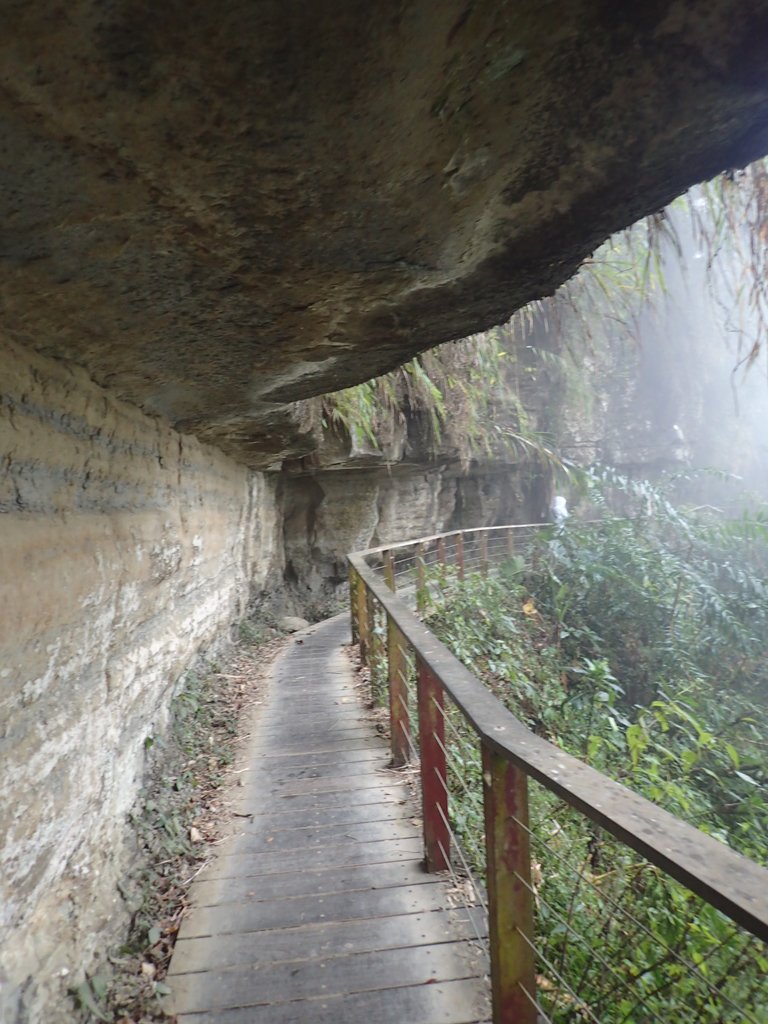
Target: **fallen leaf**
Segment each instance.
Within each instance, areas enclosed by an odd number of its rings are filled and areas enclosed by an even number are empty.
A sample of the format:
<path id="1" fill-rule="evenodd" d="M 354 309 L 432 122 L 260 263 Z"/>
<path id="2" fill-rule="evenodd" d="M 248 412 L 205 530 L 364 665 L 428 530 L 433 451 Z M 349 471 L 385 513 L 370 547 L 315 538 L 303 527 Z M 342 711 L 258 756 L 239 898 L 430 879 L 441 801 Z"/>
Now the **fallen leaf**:
<path id="1" fill-rule="evenodd" d="M 192 826 L 190 829 L 189 836 L 191 843 L 198 843 L 202 842 L 202 836 L 200 832 L 196 827 Z"/>
<path id="2" fill-rule="evenodd" d="M 152 979 L 156 973 L 156 968 L 154 964 L 147 962 L 143 962 L 141 966 L 141 974 Z"/>

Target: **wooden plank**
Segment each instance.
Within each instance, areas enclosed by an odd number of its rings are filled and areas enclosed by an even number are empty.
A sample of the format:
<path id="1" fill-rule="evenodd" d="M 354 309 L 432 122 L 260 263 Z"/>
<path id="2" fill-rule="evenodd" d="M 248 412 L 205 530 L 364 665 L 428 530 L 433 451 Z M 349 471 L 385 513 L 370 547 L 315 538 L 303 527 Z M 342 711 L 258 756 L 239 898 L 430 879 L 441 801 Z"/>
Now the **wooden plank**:
<path id="1" fill-rule="evenodd" d="M 318 870 L 287 873 L 276 876 L 242 877 L 200 881 L 193 885 L 190 894 L 192 905 L 196 907 L 213 906 L 236 900 L 264 900 L 333 893 L 376 890 L 402 886 L 431 883 L 435 880 L 424 871 L 420 862 L 409 861 L 374 865 L 331 866 Z"/>
<path id="2" fill-rule="evenodd" d="M 303 1002 L 289 1002 L 268 1006 L 209 1011 L 198 1014 L 180 1016 L 179 1024 L 346 1024 L 363 1022 L 370 1024 L 475 1024 L 486 1015 L 485 988 L 482 982 L 455 981 L 331 997 L 324 997 Z"/>
<path id="3" fill-rule="evenodd" d="M 356 763 L 352 770 L 349 763 L 339 763 L 335 760 L 325 764 L 315 765 L 271 766 L 263 770 L 262 776 L 269 785 L 279 782 L 289 783 L 324 779 L 345 778 L 349 781 L 351 774 L 355 778 L 376 778 L 386 781 L 390 779 L 399 781 L 403 778 L 387 768 L 387 764 L 365 763 Z"/>
<path id="4" fill-rule="evenodd" d="M 401 821 L 380 821 L 345 825 L 312 826 L 299 829 L 281 829 L 263 830 L 246 823 L 238 840 L 238 850 L 243 853 L 288 851 L 298 848 L 314 849 L 316 856 L 324 856 L 317 851 L 324 847 L 345 843 L 351 846 L 357 843 L 384 840 L 412 838 L 418 832 L 412 824 Z"/>
<path id="5" fill-rule="evenodd" d="M 417 945 L 421 942 L 435 942 L 474 938 L 485 933 L 480 911 L 471 913 L 458 908 L 454 910 L 438 910 L 420 914 L 412 914 L 339 922 L 333 922 L 218 937 L 214 943 L 207 937 L 179 939 L 174 952 L 170 975 L 188 973 L 233 966 L 295 961 L 324 956 L 329 957 L 354 953 Z"/>
<path id="6" fill-rule="evenodd" d="M 416 985 L 427 985 L 470 977 L 481 972 L 480 959 L 476 948 L 466 941 L 420 947 L 416 957 L 412 948 L 397 948 L 354 954 L 327 960 L 320 958 L 290 963 L 227 969 L 175 976 L 172 985 L 174 1010 L 184 1013 L 276 1003 Z"/>
<path id="7" fill-rule="evenodd" d="M 350 789 L 345 790 L 338 790 L 316 793 L 305 793 L 285 795 L 277 801 L 270 798 L 260 800 L 258 792 L 254 795 L 246 812 L 260 815 L 279 814 L 295 809 L 306 808 L 321 810 L 350 805 Z M 389 785 L 384 783 L 379 787 L 369 787 L 360 791 L 355 800 L 356 805 L 375 804 L 382 804 L 403 799 L 403 790 L 397 785 Z"/>
<path id="8" fill-rule="evenodd" d="M 265 785 L 274 798 L 287 797 L 304 794 L 342 791 L 350 794 L 350 779 L 348 771 L 324 777 L 296 778 L 284 780 L 278 779 L 264 779 Z M 403 790 L 405 780 L 387 778 L 385 773 L 361 773 L 354 781 L 355 790 L 360 791 L 372 788 L 390 788 Z"/>
<path id="9" fill-rule="evenodd" d="M 327 792 L 298 794 L 285 796 L 277 802 L 262 793 L 264 799 L 259 803 L 259 792 L 254 793 L 248 809 L 255 814 L 261 810 L 279 812 L 285 809 L 312 806 L 319 808 L 327 808 L 339 806 L 348 806 L 350 802 L 350 790 L 348 789 Z M 384 784 L 380 787 L 370 787 L 360 792 L 355 801 L 360 804 L 384 802 L 388 799 L 403 799 L 403 792 L 400 787 Z"/>
<path id="10" fill-rule="evenodd" d="M 376 770 L 386 761 L 386 747 L 361 715 L 349 668 L 336 651 L 340 630 L 321 628 L 301 646 L 302 657 L 286 656 L 251 741 L 253 769 L 239 775 L 247 786 L 237 807 L 253 808 L 254 818 L 235 820 L 240 827 L 192 888 L 193 909 L 183 920 L 170 975 L 172 984 L 200 1011 L 180 1017 L 187 1024 L 228 1022 L 234 1012 L 215 1004 L 263 1002 L 243 1007 L 243 1021 L 275 1024 L 391 1020 L 464 1024 L 484 1018 L 483 983 L 441 980 L 458 974 L 483 973 L 486 965 L 455 958 L 474 933 L 474 921 L 449 907 L 445 883 L 423 872 L 419 829 L 412 822 L 404 775 Z M 260 994 L 253 996 L 253 979 L 259 982 Z"/>
<path id="11" fill-rule="evenodd" d="M 305 732 L 315 730 L 324 730 L 328 728 L 346 728 L 363 725 L 370 731 L 371 723 L 361 705 L 351 706 L 337 706 L 332 703 L 313 709 L 311 713 L 306 712 L 293 714 L 282 710 L 272 713 L 265 713 L 261 716 L 258 728 L 259 735 L 285 730 L 289 733 L 296 731 Z"/>
<path id="12" fill-rule="evenodd" d="M 392 820 L 402 818 L 403 814 L 402 798 L 395 795 L 385 795 L 375 802 L 357 803 L 352 804 L 348 801 L 341 806 L 328 808 L 319 808 L 312 804 L 302 807 L 295 807 L 293 800 L 289 809 L 279 810 L 267 805 L 267 811 L 262 814 L 255 812 L 253 824 L 263 828 L 299 828 L 317 825 L 345 825 L 367 822 Z"/>
<path id="13" fill-rule="evenodd" d="M 347 724 L 342 722 L 316 730 L 302 728 L 299 722 L 290 727 L 274 730 L 265 729 L 259 732 L 258 740 L 263 750 L 267 752 L 271 749 L 289 750 L 294 749 L 311 749 L 320 742 L 331 740 L 341 740 L 345 743 L 357 739 L 364 739 L 371 734 L 371 725 L 358 722 Z"/>
<path id="14" fill-rule="evenodd" d="M 200 878 L 231 877 L 241 874 L 253 876 L 317 868 L 317 852 L 312 849 L 296 849 L 288 851 L 277 851 L 258 854 L 232 852 L 216 858 L 201 873 Z M 353 844 L 346 841 L 337 846 L 324 848 L 325 862 L 338 865 L 367 864 L 377 864 L 398 860 L 418 860 L 422 853 L 422 841 L 420 837 L 401 840 L 395 839 Z"/>
<path id="15" fill-rule="evenodd" d="M 305 756 L 313 756 L 317 753 L 338 752 L 346 751 L 351 743 L 361 743 L 370 733 L 362 732 L 345 738 L 320 736 L 307 738 L 302 741 L 293 741 L 289 744 L 281 745 L 277 740 L 273 743 L 265 743 L 263 747 L 263 753 L 289 754 L 290 753 Z"/>
<path id="16" fill-rule="evenodd" d="M 288 801 L 299 801 L 306 806 L 310 797 L 332 797 L 335 793 L 338 797 L 337 803 L 344 803 L 344 796 L 349 804 L 350 790 L 349 780 L 338 778 L 323 780 L 307 780 L 305 784 L 293 783 L 280 786 L 279 782 L 266 780 L 262 791 L 255 794 L 253 801 L 245 804 L 245 813 L 256 813 L 263 809 L 271 808 L 277 811 L 288 806 Z M 408 795 L 403 783 L 389 782 L 385 779 L 378 780 L 374 777 L 367 776 L 366 781 L 358 790 L 361 800 L 370 797 L 366 802 L 376 802 L 391 797 L 403 799 Z"/>
<path id="17" fill-rule="evenodd" d="M 410 913 L 422 913 L 432 910 L 445 909 L 446 898 L 445 887 L 438 879 L 431 883 L 363 892 L 334 894 L 324 897 L 309 896 L 274 900 L 232 902 L 211 907 L 196 908 L 195 912 L 184 919 L 180 934 L 185 937 L 239 933 L 329 921 L 342 921 Z"/>
<path id="18" fill-rule="evenodd" d="M 360 761 L 373 760 L 386 757 L 386 746 L 380 737 L 369 734 L 365 740 L 350 745 L 349 750 L 316 752 L 306 761 L 306 755 L 302 752 L 288 754 L 259 752 L 247 765 L 241 766 L 247 771 L 259 771 L 283 764 L 287 766 L 298 764 L 354 763 Z"/>

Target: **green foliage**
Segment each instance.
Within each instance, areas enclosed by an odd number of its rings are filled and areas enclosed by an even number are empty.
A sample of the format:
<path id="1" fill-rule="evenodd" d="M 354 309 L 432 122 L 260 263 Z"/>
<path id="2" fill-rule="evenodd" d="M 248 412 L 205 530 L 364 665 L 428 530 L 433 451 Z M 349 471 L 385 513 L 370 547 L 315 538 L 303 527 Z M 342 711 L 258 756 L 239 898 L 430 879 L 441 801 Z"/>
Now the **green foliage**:
<path id="1" fill-rule="evenodd" d="M 519 378 L 524 369 L 518 366 L 509 327 L 499 327 L 480 335 L 443 346 L 423 354 L 393 372 L 348 389 L 325 396 L 322 400 L 324 428 L 344 432 L 353 446 L 380 450 L 393 439 L 398 428 L 406 427 L 410 442 L 432 457 L 456 453 L 465 468 L 472 459 L 513 454 L 518 460 L 552 466 L 562 464 L 552 446 L 532 425 L 520 393 Z"/>
<path id="2" fill-rule="evenodd" d="M 760 863 L 768 856 L 768 778 L 763 708 L 768 694 L 765 642 L 768 631 L 768 533 L 762 519 L 725 523 L 684 517 L 646 484 L 625 488 L 626 501 L 653 506 L 654 516 L 541 532 L 525 557 L 507 563 L 496 577 L 441 575 L 442 599 L 434 599 L 429 626 L 535 732 Z M 597 1019 L 610 1024 L 665 1020 L 766 1022 L 766 953 L 756 940 L 541 787 L 532 784 L 531 814 L 538 929 L 541 937 L 540 996 L 546 1013 L 557 1022 Z M 452 715 L 453 823 L 478 871 L 484 864 L 475 839 L 482 826 L 482 809 L 466 795 L 466 781 L 477 778 L 477 756 L 459 715 Z M 579 998 L 575 1000 L 555 979 L 562 974 Z"/>

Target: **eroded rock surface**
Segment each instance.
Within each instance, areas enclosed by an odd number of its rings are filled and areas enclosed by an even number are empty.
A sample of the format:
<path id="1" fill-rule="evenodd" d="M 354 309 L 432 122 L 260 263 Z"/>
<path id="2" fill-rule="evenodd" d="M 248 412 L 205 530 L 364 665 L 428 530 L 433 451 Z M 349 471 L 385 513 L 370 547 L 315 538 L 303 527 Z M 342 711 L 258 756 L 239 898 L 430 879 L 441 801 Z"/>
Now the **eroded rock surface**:
<path id="1" fill-rule="evenodd" d="M 370 377 L 427 347 L 499 322 L 523 302 L 553 289 L 605 235 L 668 201 L 686 185 L 761 155 L 768 149 L 768 5 L 764 2 L 665 0 L 639 5 L 585 2 L 345 2 L 180 3 L 5 0 L 0 14 L 1 146 L 6 175 L 2 190 L 2 326 L 18 342 L 79 363 L 115 393 L 260 467 L 311 449 L 314 435 L 292 402 Z"/>

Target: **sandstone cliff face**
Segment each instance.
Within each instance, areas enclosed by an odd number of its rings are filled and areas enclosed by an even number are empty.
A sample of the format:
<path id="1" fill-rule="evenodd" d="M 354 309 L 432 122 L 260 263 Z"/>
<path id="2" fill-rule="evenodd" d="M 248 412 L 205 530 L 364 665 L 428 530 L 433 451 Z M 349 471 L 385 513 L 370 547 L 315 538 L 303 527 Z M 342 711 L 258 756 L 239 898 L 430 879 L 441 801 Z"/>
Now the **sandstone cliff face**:
<path id="1" fill-rule="evenodd" d="M 281 532 L 277 521 L 273 482 L 109 396 L 78 369 L 24 352 L 5 340 L 0 347 L 0 567 L 0 836 L 0 1020 L 71 1021 L 71 1015 L 47 991 L 104 944 L 122 921 L 116 882 L 125 868 L 127 814 L 141 785 L 145 738 L 163 734 L 169 703 L 180 676 L 201 649 L 210 649 L 227 637 L 230 624 L 244 613 L 252 587 L 262 588 L 281 574 Z"/>
<path id="2" fill-rule="evenodd" d="M 383 468 L 322 470 L 284 475 L 281 485 L 284 514 L 284 552 L 287 582 L 298 603 L 321 610 L 331 599 L 343 596 L 347 578 L 346 553 L 466 526 L 539 521 L 546 510 L 546 485 L 523 466 L 501 462 L 475 466 L 468 473 L 460 472 L 456 465 L 432 464 L 425 460 L 422 464 L 397 464 Z"/>
<path id="3" fill-rule="evenodd" d="M 260 467 L 309 450 L 314 442 L 291 402 L 366 379 L 429 347 L 503 321 L 518 306 L 554 289 L 605 236 L 666 203 L 688 185 L 768 151 L 768 8 L 763 0 L 660 0 L 650 3 L 443 0 L 432 4 L 279 0 L 150 4 L 143 0 L 9 2 L 0 12 L 1 142 L 7 170 L 0 193 L 3 328 L 11 337 L 44 353 L 73 360 L 114 393 Z"/>
<path id="4" fill-rule="evenodd" d="M 0 747 L 3 765 L 0 784 L 0 1020 L 65 1024 L 73 1013 L 62 995 L 73 972 L 106 946 L 126 920 L 116 884 L 125 869 L 130 846 L 127 817 L 143 780 L 146 737 L 163 736 L 170 700 L 199 651 L 213 652 L 251 603 L 277 602 L 277 608 L 317 608 L 344 593 L 346 551 L 469 522 L 496 521 L 522 512 L 516 468 L 498 466 L 464 477 L 446 462 L 382 464 L 406 444 L 396 437 L 389 453 L 353 452 L 334 435 L 327 435 L 313 467 L 294 465 L 281 474 L 259 474 L 111 396 L 77 367 L 32 353 L 4 339 L 0 347 Z"/>
<path id="5" fill-rule="evenodd" d="M 254 594 L 285 586 L 305 599 L 340 586 L 344 550 L 455 525 L 537 517 L 542 506 L 513 468 L 486 466 L 463 478 L 447 456 L 434 468 L 411 457 L 402 438 L 392 470 L 370 453 L 344 450 L 277 475 L 250 474 L 317 450 L 318 430 L 303 399 L 368 378 L 437 343 L 479 331 L 560 283 L 595 244 L 696 181 L 768 151 L 768 8 L 763 0 L 662 0 L 652 3 L 420 2 L 191 2 L 8 0 L 0 12 L 0 147 L 3 151 L 0 348 L 0 832 L 4 837 L 0 878 L 0 1017 L 53 1024 L 70 1018 L 45 996 L 62 971 L 102 942 L 122 862 L 125 815 L 140 785 L 144 738 L 162 731 L 171 693 L 198 650 L 216 643 Z"/>

